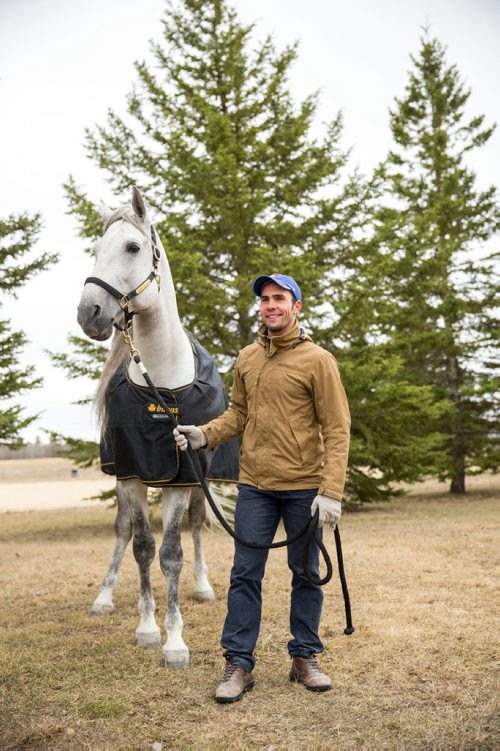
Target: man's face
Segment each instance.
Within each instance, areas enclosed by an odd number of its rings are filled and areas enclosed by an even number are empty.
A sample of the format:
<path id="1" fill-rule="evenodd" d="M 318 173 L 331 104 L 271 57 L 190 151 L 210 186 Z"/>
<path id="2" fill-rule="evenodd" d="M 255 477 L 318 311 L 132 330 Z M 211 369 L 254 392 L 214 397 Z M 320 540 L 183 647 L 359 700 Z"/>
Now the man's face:
<path id="1" fill-rule="evenodd" d="M 263 321 L 267 327 L 270 336 L 286 334 L 294 327 L 298 313 L 301 309 L 302 305 L 301 301 L 293 302 L 293 297 L 290 291 L 284 289 L 275 283 L 269 282 L 261 289 L 260 308 Z"/>

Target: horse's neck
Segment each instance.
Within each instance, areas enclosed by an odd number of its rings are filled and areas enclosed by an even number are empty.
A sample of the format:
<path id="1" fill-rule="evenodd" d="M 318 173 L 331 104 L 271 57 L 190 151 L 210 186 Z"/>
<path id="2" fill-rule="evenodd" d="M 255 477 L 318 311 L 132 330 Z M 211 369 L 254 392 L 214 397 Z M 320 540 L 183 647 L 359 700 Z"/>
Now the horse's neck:
<path id="1" fill-rule="evenodd" d="M 141 359 L 155 386 L 167 388 L 178 388 L 193 382 L 195 373 L 194 357 L 191 344 L 183 328 L 178 315 L 173 285 L 162 279 L 162 288 L 159 293 L 158 304 L 151 310 L 145 311 L 134 317 L 133 330 L 134 345 L 140 351 Z M 129 365 L 129 376 L 134 383 L 145 385 L 144 379 L 136 363 L 132 360 Z"/>

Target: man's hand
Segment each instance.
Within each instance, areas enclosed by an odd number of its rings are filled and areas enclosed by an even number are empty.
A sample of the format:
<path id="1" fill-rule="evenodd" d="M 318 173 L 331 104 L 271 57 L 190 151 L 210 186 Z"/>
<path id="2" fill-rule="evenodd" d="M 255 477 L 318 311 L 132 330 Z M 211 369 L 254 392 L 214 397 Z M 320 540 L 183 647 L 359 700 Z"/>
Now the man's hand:
<path id="1" fill-rule="evenodd" d="M 188 448 L 188 441 L 192 448 L 196 450 L 197 449 L 202 448 L 207 445 L 207 439 L 205 434 L 199 427 L 192 425 L 178 425 L 173 431 L 174 438 L 180 450 L 185 452 Z"/>
<path id="2" fill-rule="evenodd" d="M 341 505 L 340 501 L 324 495 L 317 495 L 314 499 L 311 506 L 311 514 L 313 517 L 317 509 L 319 512 L 318 527 L 322 527 L 325 524 L 329 524 L 334 531 L 336 525 L 340 518 L 341 514 Z"/>

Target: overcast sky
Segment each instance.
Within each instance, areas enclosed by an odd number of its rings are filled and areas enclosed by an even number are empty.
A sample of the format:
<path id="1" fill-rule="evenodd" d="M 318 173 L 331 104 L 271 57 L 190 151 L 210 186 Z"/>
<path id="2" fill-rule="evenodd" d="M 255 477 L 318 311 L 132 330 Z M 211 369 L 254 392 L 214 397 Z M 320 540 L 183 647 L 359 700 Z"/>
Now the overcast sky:
<path id="1" fill-rule="evenodd" d="M 61 262 L 21 289 L 18 301 L 6 301 L 0 309 L 0 318 L 11 318 L 14 329 L 23 329 L 31 342 L 24 352 L 23 362 L 35 364 L 45 380 L 44 387 L 23 398 L 28 413 L 42 412 L 38 422 L 24 433 L 27 440 L 44 439 L 43 428 L 86 438 L 97 436 L 90 409 L 72 406 L 71 402 L 93 391 L 91 382 L 71 381 L 52 366 L 44 350 L 64 351 L 68 333 L 79 334 L 75 310 L 91 263 L 83 252 L 73 219 L 65 215 L 66 207 L 62 184 L 71 172 L 92 199 L 113 202 L 102 174 L 86 159 L 83 147 L 84 127 L 105 123 L 107 108 L 123 113 L 126 95 L 135 79 L 134 60 L 150 59 L 149 39 L 160 41 L 164 0 L 0 0 L 0 216 L 23 211 L 43 213 L 44 229 L 36 250 L 58 251 Z M 388 111 L 396 96 L 402 95 L 411 66 L 410 55 L 418 52 L 422 26 L 427 25 L 448 49 L 448 62 L 456 64 L 471 91 L 470 114 L 486 114 L 488 123 L 500 121 L 498 74 L 500 67 L 500 0 L 245 0 L 233 1 L 243 22 L 256 21 L 256 36 L 273 34 L 278 47 L 300 40 L 299 56 L 289 85 L 297 100 L 319 89 L 320 103 L 317 131 L 341 109 L 345 117 L 344 145 L 352 148 L 352 163 L 366 173 L 384 157 L 389 147 Z M 482 187 L 500 184 L 500 135 L 497 131 L 487 146 L 470 159 Z"/>

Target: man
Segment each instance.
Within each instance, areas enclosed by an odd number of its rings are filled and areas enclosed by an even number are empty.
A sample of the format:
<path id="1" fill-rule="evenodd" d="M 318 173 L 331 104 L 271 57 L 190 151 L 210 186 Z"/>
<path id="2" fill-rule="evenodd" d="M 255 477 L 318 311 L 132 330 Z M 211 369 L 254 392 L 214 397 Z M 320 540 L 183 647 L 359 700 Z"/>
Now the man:
<path id="1" fill-rule="evenodd" d="M 241 434 L 240 472 L 235 517 L 235 530 L 242 539 L 265 544 L 271 543 L 281 518 L 289 538 L 297 533 L 319 509 L 319 527 L 326 523 L 334 528 L 340 517 L 348 454 L 350 419 L 348 405 L 335 360 L 329 352 L 314 344 L 297 322 L 302 303 L 301 291 L 292 277 L 280 274 L 258 276 L 252 289 L 259 298 L 263 323 L 259 331 L 259 341 L 244 348 L 236 360 L 231 404 L 223 415 L 200 427 L 179 425 L 173 432 L 178 446 L 185 451 L 189 441 L 194 449 L 215 446 Z M 227 662 L 223 678 L 216 691 L 216 700 L 221 703 L 237 702 L 253 685 L 254 651 L 260 627 L 261 611 L 261 587 L 268 551 L 248 548 L 235 542 L 235 553 L 228 596 L 228 609 L 221 640 Z M 323 597 L 321 588 L 310 583 L 303 573 L 303 544 L 301 540 L 288 547 L 288 565 L 292 572 L 290 627 L 293 637 L 287 644 L 292 661 L 290 679 L 301 682 L 308 689 L 321 692 L 331 688 L 331 679 L 322 672 L 316 658 L 324 649 L 318 634 Z M 319 572 L 319 548 L 315 546 L 310 569 L 316 577 Z"/>

